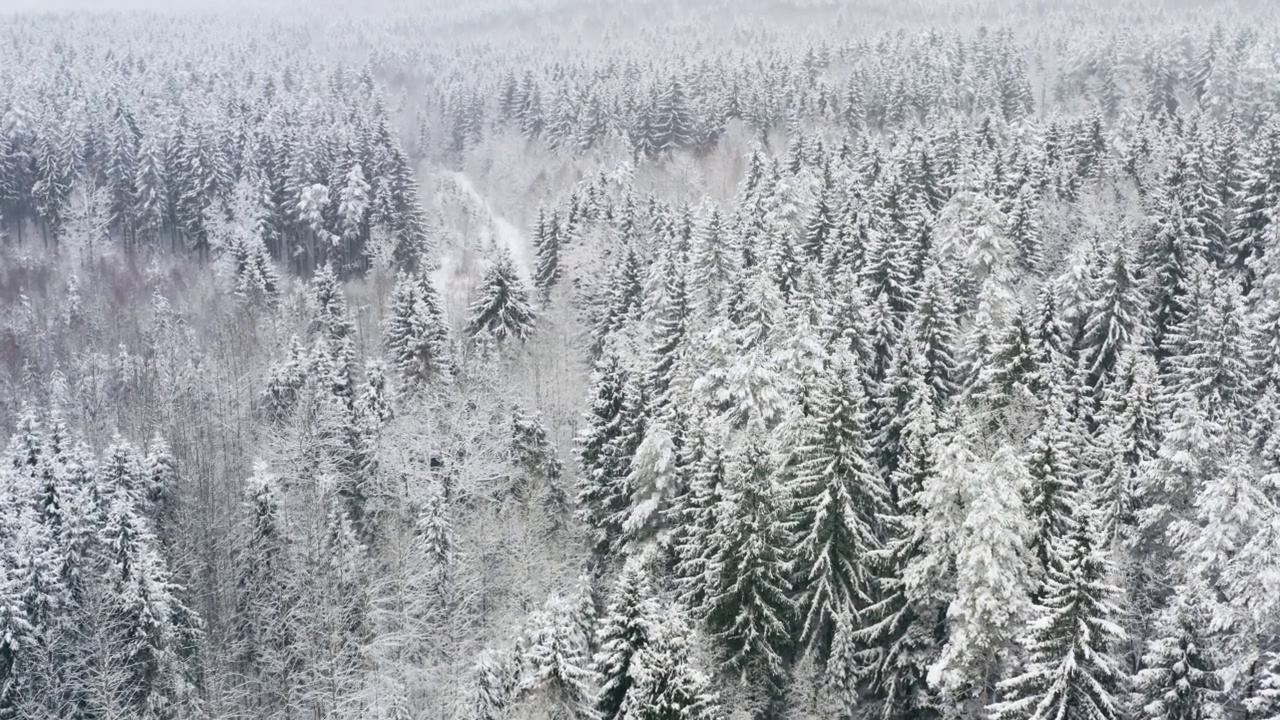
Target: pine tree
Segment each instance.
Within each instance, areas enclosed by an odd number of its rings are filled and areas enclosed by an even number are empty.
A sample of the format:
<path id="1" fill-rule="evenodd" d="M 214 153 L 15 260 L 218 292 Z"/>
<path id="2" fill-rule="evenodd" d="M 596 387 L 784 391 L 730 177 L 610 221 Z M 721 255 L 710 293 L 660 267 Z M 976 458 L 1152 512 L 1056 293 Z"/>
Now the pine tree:
<path id="1" fill-rule="evenodd" d="M 456 543 L 454 538 L 453 519 L 447 498 L 441 493 L 436 493 L 429 498 L 420 512 L 415 525 L 421 550 L 428 560 L 429 588 L 440 603 L 448 599 L 454 572 L 454 550 Z"/>
<path id="2" fill-rule="evenodd" d="M 1202 262 L 1195 271 L 1194 290 L 1187 298 L 1195 302 L 1182 317 L 1170 327 L 1165 337 L 1165 350 L 1169 353 L 1164 380 L 1166 386 L 1195 397 L 1213 421 L 1234 417 L 1249 396 L 1248 359 L 1248 327 L 1239 285 Z"/>
<path id="3" fill-rule="evenodd" d="M 629 246 L 617 255 L 610 269 L 594 329 L 592 355 L 598 358 L 609 337 L 632 321 L 639 317 L 643 301 L 643 288 L 640 263 L 637 251 Z"/>
<path id="4" fill-rule="evenodd" d="M 353 162 L 346 174 L 344 182 L 338 193 L 339 236 L 343 243 L 343 265 L 355 269 L 364 269 L 364 246 L 368 236 L 368 231 L 372 189 L 366 180 L 362 166 L 359 162 Z"/>
<path id="5" fill-rule="evenodd" d="M 686 353 L 691 311 L 685 277 L 685 265 L 674 256 L 674 252 L 669 248 L 662 253 L 660 261 L 655 265 L 655 276 L 651 282 L 653 289 L 645 294 L 646 317 L 653 329 L 652 345 L 649 351 L 647 380 L 656 413 L 665 411 L 671 401 L 671 396 L 681 362 Z"/>
<path id="6" fill-rule="evenodd" d="M 851 631 L 856 625 L 856 616 L 875 596 L 871 554 L 882 542 L 880 518 L 888 508 L 889 496 L 872 458 L 866 438 L 867 420 L 861 387 L 854 368 L 846 361 L 836 360 L 823 381 L 816 417 L 805 426 L 808 434 L 800 450 L 803 460 L 796 473 L 792 494 L 796 517 L 793 522 L 797 533 L 797 585 L 801 590 L 802 640 L 820 663 L 827 663 L 834 647 L 848 642 L 836 634 Z M 853 688 L 853 677 L 834 677 L 831 682 L 847 692 Z M 828 673 L 849 672 L 852 668 L 828 667 Z"/>
<path id="7" fill-rule="evenodd" d="M 1024 642 L 1030 657 L 1024 672 L 999 683 L 1004 699 L 988 707 L 995 720 L 1017 719 L 1082 718 L 1090 720 L 1113 720 L 1124 716 L 1117 694 L 1125 680 L 1113 652 L 1115 644 L 1126 637 L 1114 621 L 1119 612 L 1114 602 L 1120 592 L 1108 582 L 1110 558 L 1098 547 L 1087 507 L 1078 510 L 1073 532 L 1063 540 L 1063 548 L 1056 550 L 1062 559 L 1061 567 L 1050 567 L 1037 616 L 1030 625 Z"/>
<path id="8" fill-rule="evenodd" d="M 1017 252 L 1020 263 L 1024 268 L 1034 273 L 1040 272 L 1044 265 L 1042 242 L 1042 222 L 1039 198 L 1031 182 L 1024 182 L 1019 189 L 1007 217 L 1006 233 Z"/>
<path id="9" fill-rule="evenodd" d="M 628 696 L 635 682 L 635 656 L 647 646 L 661 622 L 660 617 L 661 610 L 654 599 L 653 592 L 643 558 L 632 558 L 624 566 L 615 585 L 612 598 L 597 630 L 597 642 L 600 649 L 594 659 L 594 667 L 601 680 L 601 688 L 594 705 L 596 715 L 603 720 L 615 720 L 629 716 L 623 710 L 636 704 L 629 702 Z"/>
<path id="10" fill-rule="evenodd" d="M 1208 633 L 1213 620 L 1202 599 L 1211 594 L 1208 588 L 1199 583 L 1177 587 L 1170 597 L 1170 605 L 1161 611 L 1156 623 L 1156 635 L 1149 641 L 1142 668 L 1134 678 L 1140 699 L 1142 716 L 1151 720 L 1209 720 L 1222 716 L 1224 696 L 1214 663 Z"/>
<path id="11" fill-rule="evenodd" d="M 1100 504 L 1100 536 L 1104 539 L 1122 539 L 1129 543 L 1134 539 L 1139 509 L 1137 480 L 1140 466 L 1155 457 L 1158 445 L 1159 419 L 1155 394 L 1158 390 L 1155 362 L 1146 351 L 1130 347 L 1119 356 L 1114 380 L 1108 384 L 1102 398 L 1099 416 L 1100 429 L 1094 457 L 1085 460 L 1092 474 L 1091 481 L 1096 488 Z"/>
<path id="12" fill-rule="evenodd" d="M 449 337 L 448 330 L 438 297 L 429 275 L 425 272 L 415 275 L 400 273 L 388 303 L 388 316 L 383 327 L 383 347 L 394 369 L 409 393 L 421 392 L 430 380 L 448 378 L 450 370 L 447 354 Z"/>
<path id="13" fill-rule="evenodd" d="M 510 254 L 505 251 L 501 251 L 483 278 L 480 294 L 470 307 L 469 333 L 473 336 L 484 329 L 500 341 L 512 338 L 524 341 L 534 330 L 534 315 L 524 284 L 516 273 Z"/>
<path id="14" fill-rule="evenodd" d="M 1272 120 L 1263 126 L 1255 138 L 1249 154 L 1250 162 L 1245 171 L 1242 185 L 1238 193 L 1240 204 L 1235 213 L 1230 236 L 1230 259 L 1233 269 L 1241 275 L 1247 291 L 1254 285 L 1255 267 L 1265 255 L 1268 232 L 1274 209 L 1280 202 L 1280 143 L 1280 123 Z"/>
<path id="15" fill-rule="evenodd" d="M 939 398 L 944 401 L 954 395 L 958 389 L 959 371 L 955 358 L 956 310 L 952 298 L 945 285 L 941 271 L 935 266 L 931 266 L 925 274 L 919 300 L 908 320 L 907 335 L 913 346 L 913 351 L 921 359 L 926 377 Z"/>
<path id="16" fill-rule="evenodd" d="M 776 487 L 771 459 L 760 445 L 746 446 L 730 466 L 724 500 L 717 509 L 718 519 L 705 578 L 710 586 L 703 610 L 707 624 L 720 645 L 727 672 L 740 676 L 765 695 L 762 701 L 770 705 L 777 703 L 786 686 L 792 640 L 791 628 L 796 614 L 789 577 L 792 573 L 790 550 L 794 541 L 780 514 L 780 489 Z"/>
<path id="17" fill-rule="evenodd" d="M 15 491 L 12 498 L 0 503 L 0 718 L 7 720 L 19 717 L 18 710 L 35 679 L 34 674 L 40 668 L 35 659 L 40 646 L 40 600 L 31 596 L 40 589 L 26 582 L 34 574 L 30 571 L 41 562 L 36 544 L 40 536 L 32 527 L 31 511 L 19 501 L 20 495 Z M 8 488 L 14 479 L 7 469 L 0 474 Z"/>

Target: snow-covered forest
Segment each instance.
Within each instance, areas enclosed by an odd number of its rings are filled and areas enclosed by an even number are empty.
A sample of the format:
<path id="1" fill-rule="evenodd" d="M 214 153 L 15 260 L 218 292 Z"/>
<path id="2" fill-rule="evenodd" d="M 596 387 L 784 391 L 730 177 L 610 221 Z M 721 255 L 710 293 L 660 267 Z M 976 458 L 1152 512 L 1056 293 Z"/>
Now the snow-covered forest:
<path id="1" fill-rule="evenodd" d="M 1270 2 L 1040 0 L 513 0 L 262 3 L 0 15 L 0 720 L 1276 720 L 1280 713 L 1280 13 Z"/>

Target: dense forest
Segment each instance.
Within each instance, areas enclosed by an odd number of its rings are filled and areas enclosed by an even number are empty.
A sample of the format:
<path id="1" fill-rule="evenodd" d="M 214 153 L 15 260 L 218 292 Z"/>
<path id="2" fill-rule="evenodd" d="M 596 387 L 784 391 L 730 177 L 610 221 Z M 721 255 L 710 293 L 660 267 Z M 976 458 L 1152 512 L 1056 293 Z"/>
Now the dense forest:
<path id="1" fill-rule="evenodd" d="M 268 7 L 10 14 L 0 29 L 0 720 L 803 720 L 1278 720 L 1280 709 L 1280 16 L 1269 4 L 1004 0 L 486 0 L 467 3 L 375 1 L 357 10 L 329 1 Z"/>

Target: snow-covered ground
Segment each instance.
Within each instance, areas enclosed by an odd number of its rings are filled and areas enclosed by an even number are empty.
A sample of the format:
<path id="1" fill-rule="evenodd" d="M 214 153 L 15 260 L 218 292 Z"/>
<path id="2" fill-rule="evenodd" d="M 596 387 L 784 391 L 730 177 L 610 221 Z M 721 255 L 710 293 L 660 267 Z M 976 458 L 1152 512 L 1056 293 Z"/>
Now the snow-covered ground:
<path id="1" fill-rule="evenodd" d="M 506 219 L 495 210 L 489 200 L 476 189 L 471 179 L 461 172 L 455 172 L 450 175 L 455 183 L 480 211 L 480 217 L 487 220 L 486 239 L 501 247 L 505 247 L 511 254 L 523 279 L 527 281 L 532 278 L 534 266 L 534 254 L 530 240 L 519 227 Z"/>

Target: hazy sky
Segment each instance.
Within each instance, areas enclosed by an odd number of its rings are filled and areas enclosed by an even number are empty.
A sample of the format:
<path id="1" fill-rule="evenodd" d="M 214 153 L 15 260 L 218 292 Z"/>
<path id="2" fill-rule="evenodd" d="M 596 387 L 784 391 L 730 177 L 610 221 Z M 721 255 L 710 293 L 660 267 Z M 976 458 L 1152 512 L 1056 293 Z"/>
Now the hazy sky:
<path id="1" fill-rule="evenodd" d="M 253 7 L 297 5 L 297 0 L 209 0 L 0 0 L 0 12 L 31 12 L 101 10 L 216 10 Z"/>

